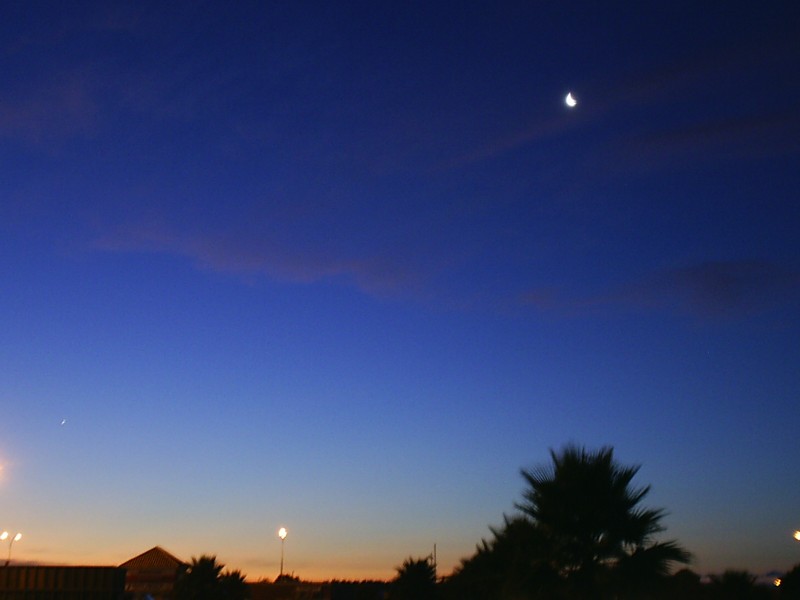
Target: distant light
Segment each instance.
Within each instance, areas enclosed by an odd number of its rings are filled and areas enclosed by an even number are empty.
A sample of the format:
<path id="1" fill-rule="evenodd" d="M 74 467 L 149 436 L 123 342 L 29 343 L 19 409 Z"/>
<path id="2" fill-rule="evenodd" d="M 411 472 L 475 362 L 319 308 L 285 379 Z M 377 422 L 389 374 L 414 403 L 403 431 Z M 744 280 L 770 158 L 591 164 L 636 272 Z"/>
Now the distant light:
<path id="1" fill-rule="evenodd" d="M 278 532 L 278 536 L 279 536 L 281 540 L 284 540 L 285 539 L 287 535 L 287 531 L 286 528 L 282 527 L 281 527 Z"/>
<path id="2" fill-rule="evenodd" d="M 796 530 L 793 535 L 793 538 L 798 541 L 800 541 L 800 530 Z"/>
<path id="3" fill-rule="evenodd" d="M 4 541 L 8 538 L 8 534 L 9 535 L 7 531 L 3 531 L 0 535 L 0 541 Z"/>
<path id="4" fill-rule="evenodd" d="M 20 533 L 18 533 L 14 536 L 13 541 L 18 541 L 22 538 L 22 534 Z"/>
<path id="5" fill-rule="evenodd" d="M 775 587 L 779 587 L 781 585 L 782 581 L 780 578 L 776 578 L 773 582 Z"/>

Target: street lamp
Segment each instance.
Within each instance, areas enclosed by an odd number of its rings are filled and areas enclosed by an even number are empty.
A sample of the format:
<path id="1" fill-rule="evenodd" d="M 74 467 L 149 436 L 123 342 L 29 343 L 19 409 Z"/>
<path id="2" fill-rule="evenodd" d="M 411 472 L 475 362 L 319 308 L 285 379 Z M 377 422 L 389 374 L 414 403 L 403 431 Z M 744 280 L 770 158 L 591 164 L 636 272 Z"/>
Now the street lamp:
<path id="1" fill-rule="evenodd" d="M 280 577 L 284 576 L 283 575 L 284 561 L 284 542 L 287 535 L 287 531 L 285 527 L 281 527 L 278 532 L 278 535 L 281 540 L 281 550 L 280 573 Z"/>
<path id="2" fill-rule="evenodd" d="M 796 530 L 793 534 L 793 538 L 798 541 L 800 541 L 800 530 Z"/>
<path id="3" fill-rule="evenodd" d="M 11 558 L 11 554 L 13 543 L 20 540 L 22 538 L 22 534 L 18 532 L 10 539 L 9 544 L 8 556 L 6 561 L 5 566 L 9 565 Z M 0 541 L 4 541 L 9 538 L 9 534 L 7 531 L 3 531 L 0 535 Z"/>

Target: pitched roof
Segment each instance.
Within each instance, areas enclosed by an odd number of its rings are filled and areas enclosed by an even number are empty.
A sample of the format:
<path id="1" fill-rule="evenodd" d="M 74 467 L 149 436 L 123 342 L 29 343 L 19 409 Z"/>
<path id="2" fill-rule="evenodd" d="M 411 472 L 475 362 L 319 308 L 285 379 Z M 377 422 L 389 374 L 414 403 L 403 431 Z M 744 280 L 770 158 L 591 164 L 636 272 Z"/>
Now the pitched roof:
<path id="1" fill-rule="evenodd" d="M 121 564 L 120 567 L 131 569 L 176 569 L 181 566 L 186 564 L 159 546 L 156 546 L 151 549 Z"/>

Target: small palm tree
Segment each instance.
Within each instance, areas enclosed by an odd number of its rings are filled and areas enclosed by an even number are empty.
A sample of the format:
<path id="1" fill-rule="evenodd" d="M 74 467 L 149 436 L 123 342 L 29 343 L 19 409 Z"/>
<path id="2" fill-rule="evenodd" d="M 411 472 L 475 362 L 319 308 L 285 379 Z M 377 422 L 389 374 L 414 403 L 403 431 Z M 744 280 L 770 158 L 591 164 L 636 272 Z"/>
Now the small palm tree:
<path id="1" fill-rule="evenodd" d="M 504 526 L 500 528 L 489 527 L 494 537 L 490 540 L 482 540 L 473 556 L 463 560 L 446 584 L 453 598 L 472 600 L 518 598 L 557 597 L 551 593 L 557 580 L 549 564 L 546 541 L 531 521 L 521 515 L 512 518 L 504 517 Z"/>
<path id="2" fill-rule="evenodd" d="M 797 564 L 787 573 L 781 578 L 780 595 L 781 600 L 800 600 L 800 564 Z"/>
<path id="3" fill-rule="evenodd" d="M 216 600 L 218 581 L 223 565 L 217 563 L 215 556 L 202 555 L 198 558 L 193 557 L 191 563 L 182 576 L 176 583 L 174 596 L 178 600 Z"/>
<path id="4" fill-rule="evenodd" d="M 175 600 L 243 600 L 249 597 L 249 589 L 242 574 L 238 571 L 229 571 L 223 572 L 224 565 L 217 563 L 215 556 L 203 555 L 198 558 L 193 557 L 191 563 L 186 571 L 176 583 L 173 596 Z"/>
<path id="5" fill-rule="evenodd" d="M 721 575 L 712 575 L 710 589 L 712 598 L 722 600 L 755 600 L 767 596 L 765 589 L 757 584 L 757 580 L 756 576 L 746 571 L 736 570 L 727 570 Z"/>
<path id="6" fill-rule="evenodd" d="M 243 600 L 250 597 L 250 588 L 246 582 L 245 577 L 239 570 L 224 571 L 218 579 L 220 591 L 222 592 L 222 597 L 226 600 Z"/>
<path id="7" fill-rule="evenodd" d="M 431 600 L 436 597 L 436 574 L 434 566 L 429 558 L 422 558 L 414 559 L 410 557 L 403 562 L 402 566 L 397 568 L 397 575 L 391 585 L 391 600 Z"/>

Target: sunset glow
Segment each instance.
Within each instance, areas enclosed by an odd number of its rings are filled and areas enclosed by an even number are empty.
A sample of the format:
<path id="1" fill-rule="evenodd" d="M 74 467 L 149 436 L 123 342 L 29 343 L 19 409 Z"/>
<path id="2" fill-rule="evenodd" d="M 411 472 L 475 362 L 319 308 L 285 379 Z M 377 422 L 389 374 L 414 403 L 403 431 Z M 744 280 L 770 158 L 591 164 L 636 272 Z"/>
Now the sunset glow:
<path id="1" fill-rule="evenodd" d="M 749 3 L 725 11 L 687 2 L 311 2 L 40 2 L 5 3 L 0 33 L 0 529 L 25 533 L 12 558 L 15 564 L 118 565 L 157 545 L 184 561 L 206 554 L 255 580 L 287 575 L 310 579 L 393 578 L 405 559 L 436 555 L 436 574 L 446 577 L 510 516 L 521 500 L 522 470 L 545 462 L 561 445 L 612 446 L 621 463 L 636 465 L 652 506 L 665 508 L 663 539 L 676 539 L 695 556 L 690 568 L 703 576 L 745 568 L 765 581 L 797 564 L 800 481 L 791 475 L 800 415 L 800 202 L 800 60 L 795 3 Z"/>

